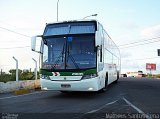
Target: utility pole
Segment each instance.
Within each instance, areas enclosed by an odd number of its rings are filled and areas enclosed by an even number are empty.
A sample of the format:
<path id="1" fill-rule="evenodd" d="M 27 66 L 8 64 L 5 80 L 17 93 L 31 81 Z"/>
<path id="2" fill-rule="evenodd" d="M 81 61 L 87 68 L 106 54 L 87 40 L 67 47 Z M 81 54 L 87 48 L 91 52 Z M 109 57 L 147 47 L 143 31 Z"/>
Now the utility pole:
<path id="1" fill-rule="evenodd" d="M 18 81 L 18 61 L 13 55 L 13 58 L 16 62 L 16 81 Z"/>
<path id="2" fill-rule="evenodd" d="M 35 63 L 35 68 L 34 72 L 35 76 L 35 81 L 37 78 L 37 62 L 33 57 L 32 59 Z"/>
<path id="3" fill-rule="evenodd" d="M 58 21 L 58 13 L 59 11 L 58 10 L 59 0 L 57 0 L 57 23 Z"/>
<path id="4" fill-rule="evenodd" d="M 157 49 L 158 56 L 160 56 L 160 49 Z"/>

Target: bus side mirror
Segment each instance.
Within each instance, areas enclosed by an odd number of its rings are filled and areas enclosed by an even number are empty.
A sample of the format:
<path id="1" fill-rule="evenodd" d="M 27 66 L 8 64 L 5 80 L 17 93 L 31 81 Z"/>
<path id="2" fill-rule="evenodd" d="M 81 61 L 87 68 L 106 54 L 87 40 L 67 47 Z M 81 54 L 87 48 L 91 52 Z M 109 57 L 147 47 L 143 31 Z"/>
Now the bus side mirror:
<path id="1" fill-rule="evenodd" d="M 96 52 L 100 49 L 100 46 L 98 44 L 94 49 L 95 53 Z"/>
<path id="2" fill-rule="evenodd" d="M 101 36 L 99 32 L 97 30 L 95 36 L 96 38 L 95 43 L 95 47 L 99 47 L 101 44 Z"/>
<path id="3" fill-rule="evenodd" d="M 36 36 L 33 36 L 31 39 L 31 50 L 34 51 L 35 51 L 36 47 L 35 49 L 36 45 Z"/>
<path id="4" fill-rule="evenodd" d="M 42 46 L 42 36 L 33 36 L 31 39 L 31 50 L 39 53 L 42 53 L 41 44 Z"/>

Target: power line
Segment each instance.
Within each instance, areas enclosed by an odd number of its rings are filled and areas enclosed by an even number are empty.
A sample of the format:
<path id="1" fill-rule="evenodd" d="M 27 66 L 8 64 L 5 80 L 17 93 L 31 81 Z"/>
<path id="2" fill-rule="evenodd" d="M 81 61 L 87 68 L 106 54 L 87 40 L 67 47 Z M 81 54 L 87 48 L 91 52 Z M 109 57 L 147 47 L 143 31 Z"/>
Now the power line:
<path id="1" fill-rule="evenodd" d="M 156 37 L 148 39 L 142 41 L 138 41 L 125 44 L 117 46 L 120 47 L 121 47 L 123 48 L 119 48 L 121 49 L 131 47 L 135 47 L 140 45 L 144 45 L 152 43 L 159 42 L 159 40 L 157 41 L 148 42 L 149 40 L 150 41 L 154 39 L 159 39 L 160 38 L 160 36 L 159 36 L 157 37 Z M 31 38 L 30 36 L 17 32 L 3 27 L 0 27 L 1 29 L 6 30 L 13 33 L 26 37 Z M 0 48 L 1 49 L 9 49 L 22 48 L 31 47 L 29 46 L 23 46 L 25 47 L 20 47 L 6 48 Z M 147 40 L 147 42 L 147 43 L 138 44 L 138 43 L 142 42 L 146 42 Z M 137 44 L 137 45 L 133 45 L 133 44 Z M 127 47 L 123 47 L 124 46 L 128 46 Z M 130 47 L 130 45 L 131 45 L 131 46 Z"/>
<path id="2" fill-rule="evenodd" d="M 17 28 L 17 27 L 11 24 L 9 24 L 5 22 L 0 20 L 0 22 L 9 26 Z"/>
<path id="3" fill-rule="evenodd" d="M 160 42 L 160 40 L 155 40 L 157 41 L 154 41 L 150 42 L 152 41 L 145 43 L 144 43 L 133 45 L 131 44 L 125 47 L 120 48 L 122 47 L 119 48 L 121 49 L 125 48 L 136 47 L 141 45 L 152 44 L 150 43 Z M 159 39 L 160 37 L 156 37 L 158 38 L 153 38 L 155 39 Z"/>
<path id="4" fill-rule="evenodd" d="M 122 49 L 127 48 L 136 47 L 141 45 L 145 45 L 157 42 L 160 42 L 160 40 L 156 41 L 147 43 L 139 44 L 131 46 L 123 47 L 119 49 Z"/>
<path id="5" fill-rule="evenodd" d="M 0 50 L 1 50 L 14 49 L 25 48 L 32 47 L 30 46 L 24 46 L 20 47 L 16 47 L 6 48 L 0 48 Z"/>
<path id="6" fill-rule="evenodd" d="M 1 29 L 14 33 L 25 37 L 32 38 L 29 36 L 18 32 L 5 28 L 0 26 Z"/>
<path id="7" fill-rule="evenodd" d="M 0 49 L 1 50 L 13 49 L 26 48 L 30 48 L 32 46 L 21 46 L 19 47 L 13 47 L 1 48 Z M 35 45 L 38 47 L 40 47 L 40 45 Z"/>
<path id="8" fill-rule="evenodd" d="M 151 57 L 147 58 L 137 59 L 134 60 L 142 60 L 151 59 L 155 59 L 160 58 L 160 57 Z"/>
<path id="9" fill-rule="evenodd" d="M 9 65 L 0 65 L 0 67 L 7 67 L 11 65 Z"/>
<path id="10" fill-rule="evenodd" d="M 133 61 L 134 60 L 144 60 L 151 59 L 155 59 L 160 58 L 160 57 L 148 57 L 148 58 L 136 59 L 128 59 Z M 128 60 L 127 58 L 126 60 Z M 122 59 L 123 61 L 123 58 Z"/>
<path id="11" fill-rule="evenodd" d="M 24 34 L 11 30 L 7 28 L 2 27 L 0 26 L 1 29 L 14 33 L 28 38 L 32 38 L 29 36 Z M 0 50 L 4 50 L 13 49 L 26 48 L 31 47 L 29 46 L 23 46 L 19 47 L 15 47 L 5 48 L 0 48 Z"/>
<path id="12" fill-rule="evenodd" d="M 141 42 L 150 41 L 151 40 L 160 38 L 160 36 L 152 38 L 149 39 L 143 40 L 138 41 L 125 44 L 119 45 L 119 47 L 128 45 L 135 44 Z"/>

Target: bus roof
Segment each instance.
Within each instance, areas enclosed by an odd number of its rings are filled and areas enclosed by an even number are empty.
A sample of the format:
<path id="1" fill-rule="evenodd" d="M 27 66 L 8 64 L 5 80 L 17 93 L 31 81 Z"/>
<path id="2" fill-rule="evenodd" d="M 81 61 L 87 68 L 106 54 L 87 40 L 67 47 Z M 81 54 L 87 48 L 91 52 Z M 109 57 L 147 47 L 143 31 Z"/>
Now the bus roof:
<path id="1" fill-rule="evenodd" d="M 50 23 L 46 23 L 46 25 L 57 24 L 70 23 L 83 22 L 92 22 L 90 21 L 99 22 L 97 20 L 93 19 L 83 19 L 79 20 L 75 20 L 63 21 Z"/>

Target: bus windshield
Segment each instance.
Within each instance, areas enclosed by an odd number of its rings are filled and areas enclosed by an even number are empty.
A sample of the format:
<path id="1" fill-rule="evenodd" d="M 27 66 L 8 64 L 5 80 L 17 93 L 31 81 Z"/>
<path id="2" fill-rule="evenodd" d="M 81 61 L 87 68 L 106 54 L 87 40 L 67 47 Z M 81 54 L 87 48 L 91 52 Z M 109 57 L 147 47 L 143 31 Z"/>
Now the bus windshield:
<path id="1" fill-rule="evenodd" d="M 81 69 L 96 68 L 96 53 L 94 49 L 95 48 L 94 41 L 95 43 L 95 39 L 94 35 L 74 35 L 72 36 L 66 36 L 52 37 L 46 38 L 44 39 L 43 56 L 43 61 L 42 68 L 44 69 L 55 70 L 59 70 L 76 69 Z"/>

